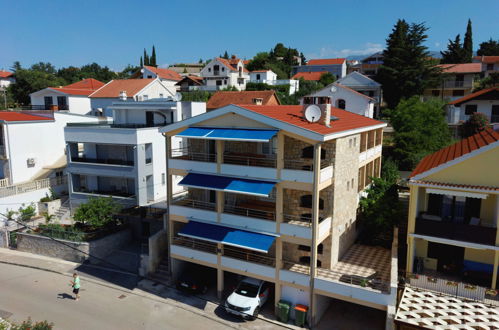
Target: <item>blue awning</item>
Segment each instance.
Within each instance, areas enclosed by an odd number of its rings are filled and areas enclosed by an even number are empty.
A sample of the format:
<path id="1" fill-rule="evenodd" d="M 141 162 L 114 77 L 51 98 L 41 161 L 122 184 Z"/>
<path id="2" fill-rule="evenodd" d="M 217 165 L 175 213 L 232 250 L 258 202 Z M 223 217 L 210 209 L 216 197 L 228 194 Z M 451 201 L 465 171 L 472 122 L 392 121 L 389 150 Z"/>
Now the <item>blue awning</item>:
<path id="1" fill-rule="evenodd" d="M 277 134 L 277 130 L 242 129 L 222 128 L 211 128 L 191 127 L 176 135 L 178 137 L 197 138 L 217 140 L 245 141 L 250 142 L 268 142 Z"/>
<path id="2" fill-rule="evenodd" d="M 272 245 L 276 237 L 269 235 L 217 225 L 194 221 L 190 221 L 182 228 L 178 235 L 212 242 L 216 243 L 220 243 L 231 246 L 267 253 Z"/>
<path id="3" fill-rule="evenodd" d="M 274 182 L 238 178 L 194 173 L 188 173 L 179 183 L 179 185 L 183 186 L 213 190 L 216 190 L 244 194 L 268 197 L 276 183 Z"/>

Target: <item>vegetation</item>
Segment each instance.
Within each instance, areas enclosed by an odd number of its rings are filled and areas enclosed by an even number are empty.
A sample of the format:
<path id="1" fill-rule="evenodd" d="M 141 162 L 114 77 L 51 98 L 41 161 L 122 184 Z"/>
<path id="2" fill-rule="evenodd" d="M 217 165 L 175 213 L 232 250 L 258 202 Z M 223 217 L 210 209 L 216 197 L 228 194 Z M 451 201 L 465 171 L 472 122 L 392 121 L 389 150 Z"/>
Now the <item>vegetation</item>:
<path id="1" fill-rule="evenodd" d="M 359 238 L 364 244 L 379 245 L 389 248 L 392 240 L 393 227 L 397 224 L 402 215 L 401 209 L 398 198 L 397 184 L 399 177 L 396 163 L 391 160 L 387 160 L 383 162 L 381 178 L 372 178 L 371 186 L 366 191 L 367 195 L 361 198 L 359 204 L 359 220 L 361 227 Z"/>
<path id="2" fill-rule="evenodd" d="M 91 198 L 85 203 L 80 205 L 77 209 L 73 217 L 75 221 L 83 225 L 88 226 L 95 228 L 103 227 L 110 224 L 115 224 L 116 222 L 114 215 L 121 210 L 121 205 L 119 204 L 110 197 L 100 197 L 98 198 Z"/>
<path id="3" fill-rule="evenodd" d="M 470 115 L 468 120 L 462 124 L 460 128 L 461 130 L 460 134 L 462 138 L 466 138 L 486 129 L 489 125 L 489 121 L 486 115 L 482 113 L 476 112 Z"/>
<path id="4" fill-rule="evenodd" d="M 17 324 L 10 322 L 9 321 L 10 326 L 9 326 L 4 322 L 0 322 L 0 330 L 49 330 L 53 329 L 54 325 L 54 324 L 45 320 L 43 321 L 34 322 L 34 324 L 30 317 L 27 320 L 22 322 L 21 324 Z"/>
<path id="5" fill-rule="evenodd" d="M 45 197 L 41 198 L 40 201 L 41 202 L 48 202 L 53 201 L 59 198 L 58 194 L 51 188 L 49 190 L 50 195 L 47 193 L 46 192 Z"/>
<path id="6" fill-rule="evenodd" d="M 182 101 L 207 102 L 213 94 L 212 92 L 204 91 L 192 91 L 190 92 L 182 92 Z"/>
<path id="7" fill-rule="evenodd" d="M 427 47 L 423 45 L 427 38 L 426 32 L 428 29 L 423 23 L 417 24 L 414 23 L 410 24 L 403 20 L 398 20 L 387 40 L 386 48 L 383 53 L 384 59 L 384 64 L 380 66 L 376 80 L 383 85 L 383 95 L 388 107 L 392 109 L 396 107 L 400 100 L 409 98 L 415 95 L 421 95 L 426 88 L 435 86 L 439 82 L 441 70 L 435 66 L 436 61 L 431 58 Z"/>
<path id="8" fill-rule="evenodd" d="M 55 215 L 52 214 L 52 215 L 47 212 L 45 212 L 41 215 L 43 216 L 45 220 L 45 224 L 49 224 L 52 220 L 54 217 L 55 219 Z"/>
<path id="9" fill-rule="evenodd" d="M 57 239 L 62 239 L 71 241 L 76 242 L 80 242 L 84 241 L 86 237 L 86 233 L 79 229 L 73 226 L 67 226 L 59 224 L 49 223 L 41 224 L 38 226 L 37 233 L 43 236 L 49 237 Z"/>
<path id="10" fill-rule="evenodd" d="M 149 55 L 144 47 L 143 56 L 140 57 L 140 67 L 142 67 L 145 65 L 150 66 L 157 67 L 157 64 L 155 47 L 153 44 L 152 48 L 152 52 L 150 56 Z"/>
<path id="11" fill-rule="evenodd" d="M 428 154 L 436 151 L 448 145 L 451 141 L 451 136 L 446 122 L 444 108 L 445 102 L 438 99 L 432 99 L 425 102 L 415 96 L 407 100 L 402 100 L 394 110 L 389 111 L 390 121 L 394 129 L 394 153 L 395 159 L 403 170 L 412 170 L 422 158 Z"/>
<path id="12" fill-rule="evenodd" d="M 324 87 L 336 81 L 336 76 L 329 72 L 325 72 L 327 73 L 324 73 L 320 76 L 319 83 L 323 85 Z"/>
<path id="13" fill-rule="evenodd" d="M 477 51 L 477 55 L 480 56 L 499 56 L 499 40 L 494 40 L 491 38 L 487 41 L 483 42 L 479 45 L 479 49 Z"/>
<path id="14" fill-rule="evenodd" d="M 248 64 L 246 68 L 250 71 L 259 70 L 271 70 L 277 74 L 278 79 L 289 79 L 292 67 L 293 66 L 299 64 L 295 58 L 300 56 L 304 59 L 303 54 L 300 54 L 297 49 L 285 47 L 282 43 L 277 43 L 274 48 L 267 52 L 258 52 Z"/>
<path id="15" fill-rule="evenodd" d="M 478 81 L 476 87 L 474 88 L 474 92 L 484 89 L 490 88 L 495 86 L 499 86 L 499 72 L 491 72 L 488 77 L 486 77 Z"/>
<path id="16" fill-rule="evenodd" d="M 19 208 L 18 213 L 19 215 L 18 220 L 25 223 L 30 221 L 36 214 L 36 208 L 34 204 L 32 202 L 30 205 L 26 206 L 24 206 L 24 204 Z"/>
<path id="17" fill-rule="evenodd" d="M 449 42 L 447 46 L 447 50 L 441 52 L 442 57 L 441 62 L 443 64 L 447 64 L 466 63 L 468 62 L 465 51 L 462 44 L 460 39 L 460 35 L 458 34 L 453 41 L 449 39 Z"/>
<path id="18" fill-rule="evenodd" d="M 467 27 L 463 43 L 463 48 L 465 55 L 465 59 L 467 63 L 471 63 L 472 61 L 473 55 L 473 51 L 472 30 L 472 24 L 470 19 L 468 19 Z"/>

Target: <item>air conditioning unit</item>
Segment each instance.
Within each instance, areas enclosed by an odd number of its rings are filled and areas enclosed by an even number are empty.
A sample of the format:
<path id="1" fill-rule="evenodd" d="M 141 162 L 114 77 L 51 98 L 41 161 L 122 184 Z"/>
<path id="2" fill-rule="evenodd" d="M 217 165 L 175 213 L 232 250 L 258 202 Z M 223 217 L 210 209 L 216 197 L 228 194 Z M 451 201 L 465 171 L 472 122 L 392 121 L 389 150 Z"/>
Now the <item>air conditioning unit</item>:
<path id="1" fill-rule="evenodd" d="M 36 163 L 36 159 L 34 158 L 28 158 L 27 161 L 27 166 L 30 167 L 34 167 Z"/>

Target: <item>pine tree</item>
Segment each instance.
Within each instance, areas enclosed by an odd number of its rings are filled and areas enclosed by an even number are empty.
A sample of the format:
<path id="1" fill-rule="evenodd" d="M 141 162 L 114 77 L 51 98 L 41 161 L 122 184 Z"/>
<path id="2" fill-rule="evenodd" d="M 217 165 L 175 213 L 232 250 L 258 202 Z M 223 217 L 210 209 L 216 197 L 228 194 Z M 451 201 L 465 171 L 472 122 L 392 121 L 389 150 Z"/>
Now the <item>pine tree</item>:
<path id="1" fill-rule="evenodd" d="M 229 56 L 227 51 L 226 50 L 222 58 L 227 59 L 229 59 Z"/>
<path id="2" fill-rule="evenodd" d="M 493 40 L 491 37 L 489 40 L 484 42 L 480 43 L 479 48 L 477 51 L 477 55 L 480 56 L 499 56 L 499 40 Z"/>
<path id="3" fill-rule="evenodd" d="M 155 47 L 153 44 L 152 51 L 152 52 L 150 60 L 150 65 L 156 67 L 157 67 L 156 58 L 156 54 Z"/>
<path id="4" fill-rule="evenodd" d="M 438 80 L 440 70 L 436 67 L 434 61 L 431 59 L 427 47 L 423 45 L 427 38 L 426 32 L 427 30 L 423 23 L 417 24 L 413 23 L 409 25 L 406 21 L 399 18 L 387 40 L 387 46 L 383 53 L 384 59 L 384 64 L 379 68 L 378 76 L 376 80 L 382 84 L 383 88 L 383 94 L 389 108 L 394 109 L 401 99 L 406 99 L 416 95 L 421 95 L 425 89 L 436 84 Z"/>
<path id="5" fill-rule="evenodd" d="M 473 52 L 472 30 L 472 24 L 470 18 L 468 21 L 466 32 L 464 38 L 463 44 L 464 58 L 466 63 L 468 63 L 472 62 Z"/>
<path id="6" fill-rule="evenodd" d="M 450 38 L 447 46 L 447 50 L 442 52 L 441 53 L 442 57 L 441 64 L 450 64 L 465 63 L 467 62 L 466 57 L 465 50 L 462 45 L 460 41 L 460 35 L 458 34 L 453 42 Z"/>
<path id="7" fill-rule="evenodd" d="M 140 60 L 140 66 L 142 69 L 143 65 L 143 58 L 141 55 Z"/>

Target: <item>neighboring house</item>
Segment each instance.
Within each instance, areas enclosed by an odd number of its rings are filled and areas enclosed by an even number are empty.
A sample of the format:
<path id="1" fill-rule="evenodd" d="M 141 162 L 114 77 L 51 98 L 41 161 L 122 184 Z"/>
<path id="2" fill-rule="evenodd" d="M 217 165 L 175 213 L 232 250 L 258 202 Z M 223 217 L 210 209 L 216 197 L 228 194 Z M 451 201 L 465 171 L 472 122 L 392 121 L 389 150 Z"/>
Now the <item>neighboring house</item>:
<path id="1" fill-rule="evenodd" d="M 169 247 L 160 251 L 168 251 L 173 278 L 177 278 L 184 266 L 192 263 L 202 265 L 216 271 L 205 273 L 209 281 L 216 284 L 219 300 L 234 275 L 251 277 L 267 281 L 276 300 L 268 303 L 274 306 L 282 299 L 292 303 L 309 306 L 309 325 L 314 326 L 332 303 L 338 299 L 384 311 L 395 308 L 397 288 L 397 264 L 396 239 L 392 250 L 379 247 L 356 244 L 356 220 L 359 197 L 370 183 L 372 178 L 381 175 L 382 130 L 387 124 L 324 104 L 316 106 L 283 105 L 269 106 L 245 105 L 230 105 L 159 129 L 166 136 L 168 149 L 168 229 L 161 233 L 167 236 Z M 186 139 L 183 150 L 171 151 L 171 139 L 180 138 Z M 174 194 L 170 182 L 176 182 L 185 189 L 182 193 Z M 315 113 L 321 116 L 314 122 L 308 121 Z"/>
<path id="2" fill-rule="evenodd" d="M 204 81 L 203 90 L 208 90 L 212 91 L 219 90 L 231 87 L 234 87 L 239 90 L 245 90 L 247 81 L 249 81 L 249 73 L 245 66 L 245 61 L 244 61 L 233 56 L 230 60 L 221 58 L 216 58 L 208 63 L 201 71 L 200 74 Z"/>
<path id="3" fill-rule="evenodd" d="M 499 123 L 499 87 L 495 87 L 491 88 L 485 89 L 476 92 L 455 100 L 449 103 L 448 112 L 448 124 L 456 124 L 468 120 L 470 115 L 475 112 L 483 113 L 487 118 L 491 124 Z"/>
<path id="4" fill-rule="evenodd" d="M 475 82 L 480 78 L 481 72 L 481 63 L 466 63 L 462 64 L 442 64 L 437 66 L 442 69 L 443 79 L 440 85 L 430 89 L 426 89 L 423 95 L 426 97 L 437 97 L 444 99 L 454 100 L 461 97 L 469 94 L 472 92 Z"/>
<path id="5" fill-rule="evenodd" d="M 381 84 L 375 81 L 367 76 L 362 74 L 358 72 L 352 72 L 346 76 L 337 80 L 336 83 L 346 86 L 356 91 L 372 98 L 376 101 L 374 107 L 374 113 L 376 117 L 379 115 L 379 108 L 382 102 L 382 88 Z"/>
<path id="6" fill-rule="evenodd" d="M 92 78 L 88 78 L 75 83 L 64 86 L 56 87 L 49 87 L 30 94 L 31 104 L 33 109 L 41 110 L 67 110 L 72 113 L 84 115 L 91 114 L 92 110 L 91 103 L 88 96 L 104 85 L 104 83 Z"/>
<path id="7" fill-rule="evenodd" d="M 323 103 L 325 97 L 331 105 L 337 108 L 346 110 L 366 117 L 373 118 L 374 114 L 374 106 L 377 101 L 373 98 L 352 89 L 348 87 L 335 82 L 311 94 L 307 95 L 300 99 L 300 104 L 314 104 Z"/>
<path id="8" fill-rule="evenodd" d="M 345 58 L 335 58 L 333 59 L 312 59 L 308 61 L 305 65 L 294 66 L 292 70 L 293 75 L 300 72 L 329 72 L 334 75 L 338 78 L 344 77 L 347 72 L 347 62 Z"/>
<path id="9" fill-rule="evenodd" d="M 232 104 L 264 105 L 279 105 L 280 102 L 274 90 L 267 90 L 265 91 L 219 91 L 212 95 L 208 101 L 206 106 L 208 111 L 220 108 Z"/>
<path id="10" fill-rule="evenodd" d="M 395 321 L 404 325 L 403 329 L 452 329 L 458 322 L 461 327 L 471 327 L 479 329 L 496 328 L 499 323 L 498 306 L 499 236 L 498 232 L 499 216 L 499 177 L 496 172 L 499 162 L 499 133 L 488 129 L 451 145 L 425 157 L 411 174 L 408 183 L 410 191 L 407 232 L 407 244 L 406 287 L 399 306 Z"/>
<path id="11" fill-rule="evenodd" d="M 292 78 L 292 79 L 296 80 L 303 79 L 309 81 L 319 81 L 322 75 L 328 72 L 326 71 L 321 71 L 319 72 L 299 72 L 293 75 Z"/>
<path id="12" fill-rule="evenodd" d="M 206 64 L 200 63 L 178 63 L 170 66 L 168 69 L 176 72 L 182 76 L 192 75 L 199 76 L 202 69 L 205 65 Z"/>
<path id="13" fill-rule="evenodd" d="M 141 70 L 134 74 L 131 78 L 136 78 L 140 77 L 144 79 L 158 78 L 165 86 L 170 87 L 174 87 L 183 77 L 175 71 L 169 69 L 163 68 L 159 68 L 152 66 L 145 66 Z"/>
<path id="14" fill-rule="evenodd" d="M 108 116 L 112 116 L 112 110 L 107 108 L 119 99 L 122 99 L 132 101 L 145 101 L 150 99 L 163 98 L 171 98 L 175 96 L 176 92 L 176 88 L 173 86 L 167 86 L 158 78 L 145 78 L 143 79 L 134 79 L 112 80 L 90 95 L 92 111 L 97 114 Z"/>
<path id="15" fill-rule="evenodd" d="M 15 82 L 14 75 L 12 72 L 4 71 L 0 70 L 0 89 L 4 89 L 6 88 L 11 84 Z"/>
<path id="16" fill-rule="evenodd" d="M 67 123 L 93 123 L 98 122 L 98 118 L 91 116 L 86 116 L 64 112 L 40 111 L 0 111 L 0 213 L 4 213 L 5 208 L 18 209 L 23 203 L 28 204 L 32 202 L 36 202 L 47 193 L 50 187 L 57 188 L 58 192 L 67 191 L 67 187 L 64 174 L 66 164 L 65 155 L 64 128 Z"/>
<path id="17" fill-rule="evenodd" d="M 183 77 L 182 80 L 178 81 L 176 85 L 180 90 L 182 92 L 187 92 L 195 90 L 199 90 L 200 86 L 203 86 L 203 78 L 198 76 L 190 75 Z"/>
<path id="18" fill-rule="evenodd" d="M 476 56 L 473 58 L 473 62 L 477 63 L 481 63 L 481 70 L 484 74 L 485 77 L 488 77 L 490 73 L 497 72 L 499 72 L 499 56 Z"/>
<path id="19" fill-rule="evenodd" d="M 136 101 L 132 100 L 120 101 L 116 99 L 109 108 L 112 112 L 113 121 L 94 125 L 69 125 L 63 130 L 67 147 L 69 190 L 71 204 L 72 208 L 86 201 L 89 197 L 104 196 L 110 196 L 125 206 L 130 207 L 151 205 L 165 200 L 166 194 L 166 165 L 165 138 L 158 132 L 158 128 L 206 112 L 205 103 L 197 102 L 176 102 L 164 98 L 144 101 Z M 175 142 L 175 148 L 182 148 L 182 140 L 178 138 Z"/>
<path id="20" fill-rule="evenodd" d="M 277 74 L 270 70 L 256 70 L 251 72 L 250 73 L 250 82 L 255 83 L 262 83 L 273 86 L 276 85 L 289 85 L 290 87 L 289 91 L 289 95 L 296 93 L 299 89 L 299 80 L 289 79 L 283 79 L 277 80 Z"/>
<path id="21" fill-rule="evenodd" d="M 383 63 L 383 52 L 378 52 L 376 53 L 371 55 L 361 60 L 359 67 L 359 72 L 371 78 L 377 75 L 379 68 Z"/>

